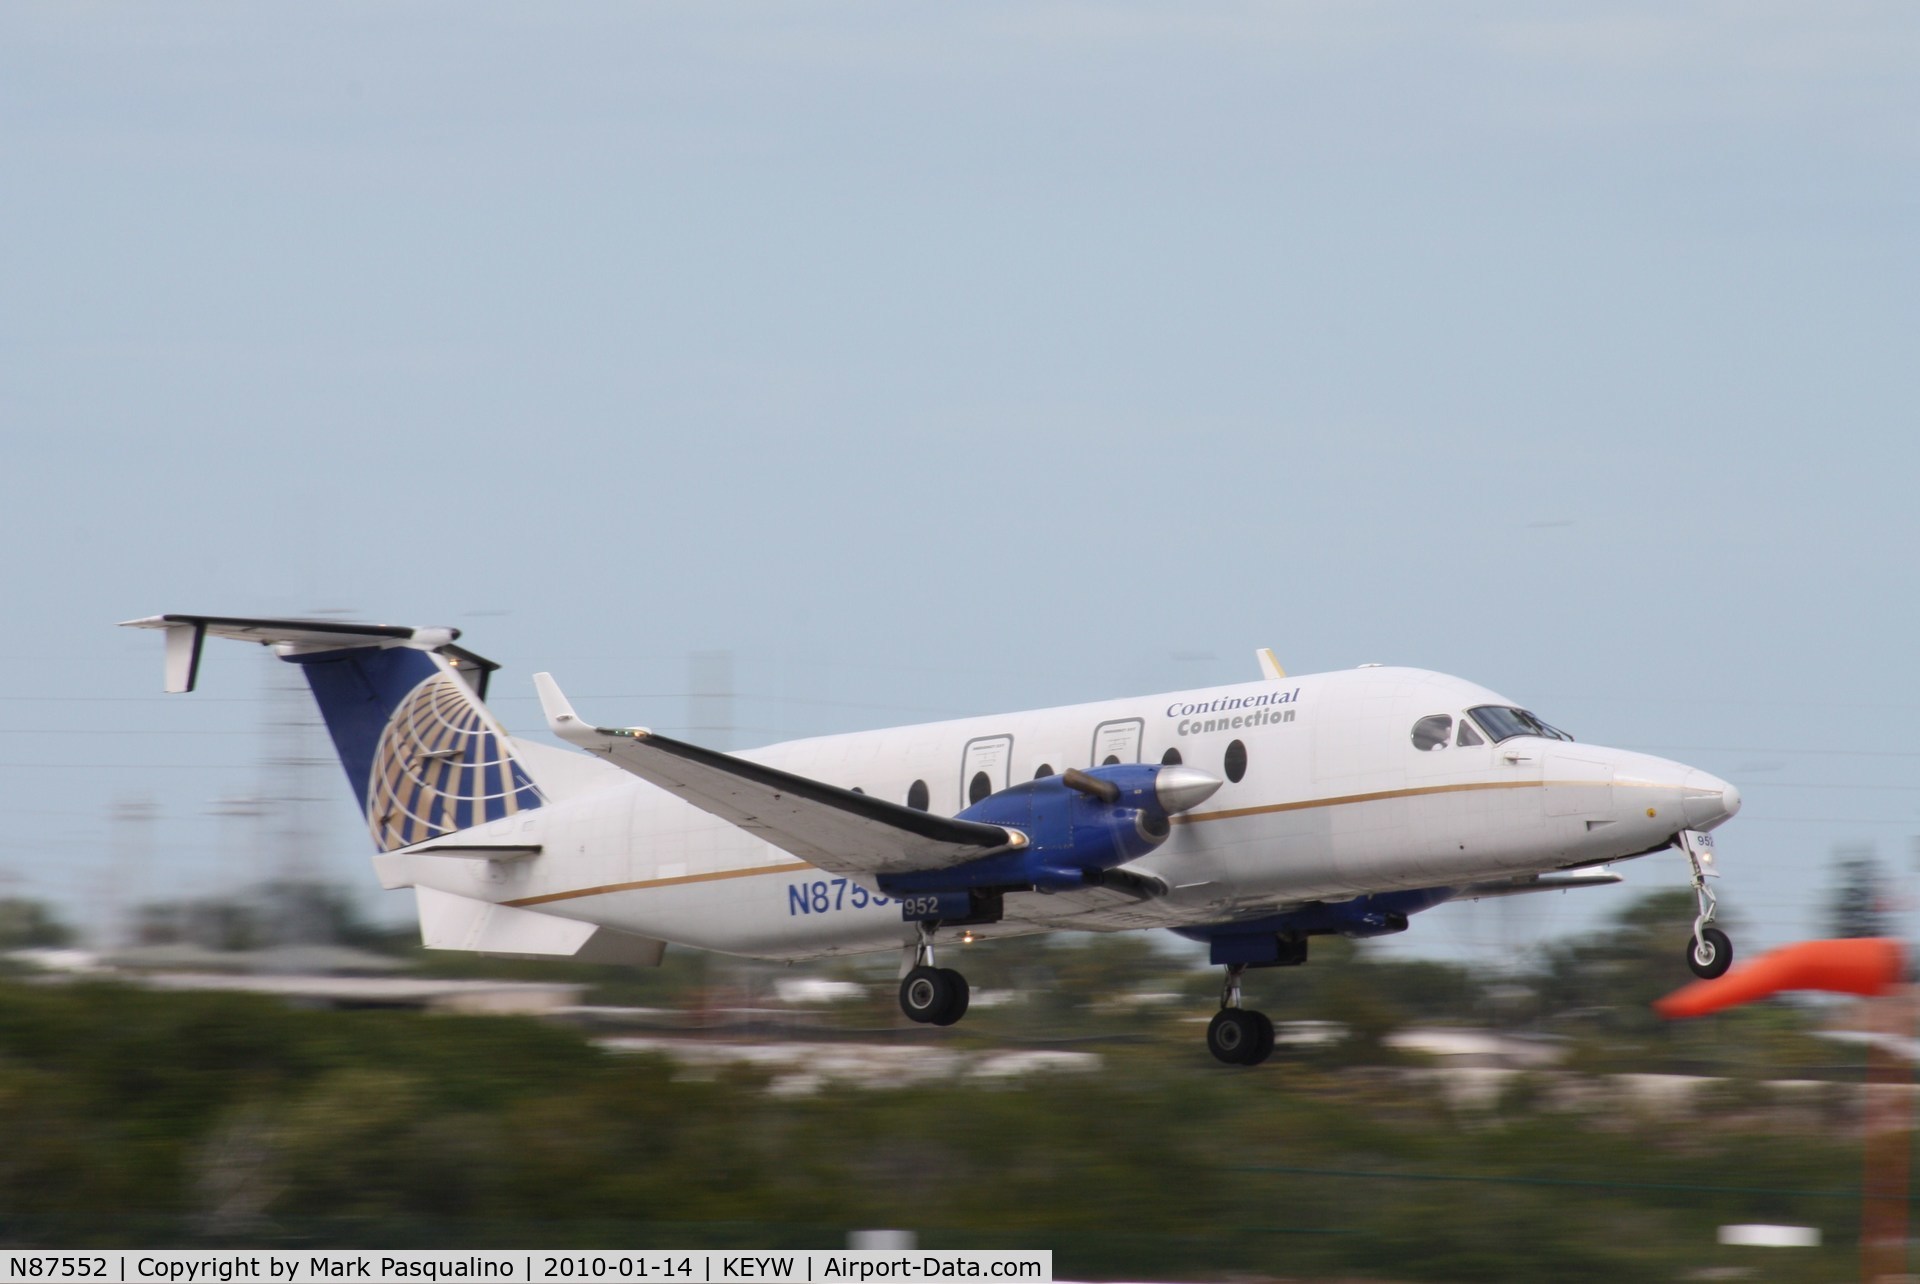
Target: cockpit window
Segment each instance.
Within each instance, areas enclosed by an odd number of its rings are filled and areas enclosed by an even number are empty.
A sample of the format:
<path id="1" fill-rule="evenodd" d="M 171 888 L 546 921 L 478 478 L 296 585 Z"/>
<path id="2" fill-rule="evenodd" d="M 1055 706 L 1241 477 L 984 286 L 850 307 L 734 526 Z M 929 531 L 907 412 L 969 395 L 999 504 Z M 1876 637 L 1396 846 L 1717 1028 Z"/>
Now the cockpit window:
<path id="1" fill-rule="evenodd" d="M 1447 747 L 1453 724 L 1451 716 L 1442 714 L 1423 717 L 1413 725 L 1411 736 L 1414 747 L 1422 751 L 1435 751 Z"/>
<path id="2" fill-rule="evenodd" d="M 1484 745 L 1486 740 L 1474 729 L 1472 722 L 1466 718 L 1462 718 L 1459 723 L 1455 745 L 1462 747 Z"/>
<path id="3" fill-rule="evenodd" d="M 1573 741 L 1572 736 L 1544 722 L 1528 711 L 1516 708 L 1496 706 L 1479 706 L 1468 711 L 1473 719 L 1496 744 L 1517 736 L 1529 736 L 1566 741 Z"/>

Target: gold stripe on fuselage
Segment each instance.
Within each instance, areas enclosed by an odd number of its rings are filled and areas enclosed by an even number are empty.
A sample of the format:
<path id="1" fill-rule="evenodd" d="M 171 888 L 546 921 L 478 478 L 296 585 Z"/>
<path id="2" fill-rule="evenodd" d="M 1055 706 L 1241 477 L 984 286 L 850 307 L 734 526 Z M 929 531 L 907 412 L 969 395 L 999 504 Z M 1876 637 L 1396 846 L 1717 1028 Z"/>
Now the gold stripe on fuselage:
<path id="1" fill-rule="evenodd" d="M 1168 818 L 1172 824 L 1186 824 L 1393 799 L 1458 792 L 1538 788 L 1566 783 L 1609 783 L 1592 782 L 1494 781 L 1490 782 L 1471 782 L 1417 787 L 1274 804 L 1194 814 L 1183 814 Z"/>
<path id="2" fill-rule="evenodd" d="M 1602 786 L 1611 782 L 1583 781 L 1553 782 L 1530 781 L 1496 781 L 1427 786 L 1266 805 L 1170 817 L 1174 824 L 1185 824 L 1442 793 L 1570 786 Z M 566 900 L 622 892 L 802 871 L 819 867 L 803 860 L 786 864 L 634 881 L 538 895 L 500 902 L 508 907 L 524 907 Z"/>
<path id="3" fill-rule="evenodd" d="M 619 892 L 717 881 L 763 875 L 789 873 L 818 868 L 808 862 L 797 861 L 781 865 L 731 870 L 618 883 L 568 891 L 544 894 L 500 902 L 508 907 L 523 907 L 559 901 Z"/>

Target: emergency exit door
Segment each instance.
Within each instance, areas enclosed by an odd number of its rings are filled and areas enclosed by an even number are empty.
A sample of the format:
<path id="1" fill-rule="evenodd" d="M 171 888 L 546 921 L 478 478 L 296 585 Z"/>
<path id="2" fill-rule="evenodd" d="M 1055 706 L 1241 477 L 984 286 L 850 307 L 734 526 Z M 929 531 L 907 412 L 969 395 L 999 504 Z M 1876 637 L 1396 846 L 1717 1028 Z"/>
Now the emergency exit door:
<path id="1" fill-rule="evenodd" d="M 1139 717 L 1102 722 L 1094 732 L 1089 765 L 1094 766 L 1140 762 L 1144 723 Z"/>
<path id="2" fill-rule="evenodd" d="M 1012 743 L 1011 735 L 996 735 L 972 739 L 965 746 L 961 768 L 959 796 L 963 801 L 963 808 L 975 804 L 991 794 L 1008 788 Z"/>

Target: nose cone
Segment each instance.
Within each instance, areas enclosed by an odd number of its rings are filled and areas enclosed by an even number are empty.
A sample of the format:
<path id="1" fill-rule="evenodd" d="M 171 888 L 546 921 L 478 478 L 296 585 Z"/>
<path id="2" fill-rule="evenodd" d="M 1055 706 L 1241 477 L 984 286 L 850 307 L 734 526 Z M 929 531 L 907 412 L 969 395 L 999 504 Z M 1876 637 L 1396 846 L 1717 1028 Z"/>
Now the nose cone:
<path id="1" fill-rule="evenodd" d="M 1170 815 L 1185 811 L 1207 800 L 1223 785 L 1221 780 L 1203 771 L 1189 766 L 1163 766 L 1154 779 L 1155 793 L 1162 809 Z"/>
<path id="2" fill-rule="evenodd" d="M 1700 831 L 1711 830 L 1737 813 L 1741 805 L 1740 793 L 1734 785 L 1701 771 L 1689 770 L 1683 783 L 1683 812 L 1689 829 Z"/>

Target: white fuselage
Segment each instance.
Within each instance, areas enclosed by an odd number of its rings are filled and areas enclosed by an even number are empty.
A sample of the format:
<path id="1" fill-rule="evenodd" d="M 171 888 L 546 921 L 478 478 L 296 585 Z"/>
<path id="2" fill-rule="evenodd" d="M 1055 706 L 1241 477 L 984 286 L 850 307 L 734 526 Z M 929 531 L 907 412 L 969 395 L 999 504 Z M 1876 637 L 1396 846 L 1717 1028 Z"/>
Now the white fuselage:
<path id="1" fill-rule="evenodd" d="M 1168 751 L 1227 782 L 1206 803 L 1176 818 L 1166 843 L 1128 868 L 1164 883 L 1168 894 L 1138 901 L 1103 891 L 1007 894 L 1003 921 L 972 929 L 982 937 L 1067 929 L 1178 928 L 1257 918 L 1303 904 L 1399 890 L 1451 887 L 1620 859 L 1664 847 L 1680 829 L 1711 829 L 1739 806 L 1732 787 L 1698 770 L 1647 755 L 1532 736 L 1416 748 L 1412 728 L 1423 718 L 1512 703 L 1468 681 L 1417 669 L 1369 668 L 795 741 L 740 754 L 796 774 L 905 803 L 923 782 L 929 811 L 955 815 L 979 793 L 1104 760 L 1160 762 Z M 898 947 L 916 933 L 871 880 L 830 874 L 597 759 L 531 746 L 525 761 L 553 802 L 468 832 L 487 842 L 538 845 L 541 855 L 522 861 L 457 860 L 402 851 L 375 858 L 386 886 L 421 886 L 695 947 L 784 960 Z M 1243 770 L 1228 763 L 1233 744 L 1242 745 Z"/>

